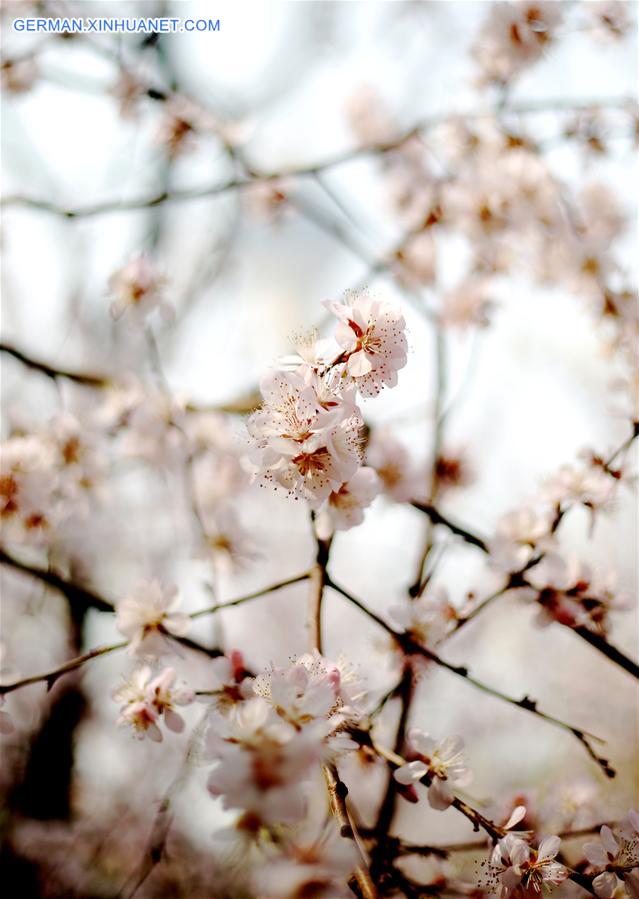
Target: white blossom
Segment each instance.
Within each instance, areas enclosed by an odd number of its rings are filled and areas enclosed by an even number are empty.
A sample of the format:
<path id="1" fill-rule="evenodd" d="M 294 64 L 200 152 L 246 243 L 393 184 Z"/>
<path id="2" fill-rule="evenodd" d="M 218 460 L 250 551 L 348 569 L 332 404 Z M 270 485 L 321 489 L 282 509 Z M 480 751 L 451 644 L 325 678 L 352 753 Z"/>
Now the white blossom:
<path id="1" fill-rule="evenodd" d="M 466 786 L 472 781 L 472 773 L 465 763 L 464 740 L 458 736 L 449 736 L 440 742 L 419 729 L 411 729 L 407 735 L 414 759 L 395 770 L 394 777 L 401 785 L 410 785 L 419 782 L 425 775 L 432 779 L 428 791 L 428 801 L 432 808 L 443 811 L 450 806 L 454 799 L 453 788 Z"/>
<path id="2" fill-rule="evenodd" d="M 177 611 L 181 601 L 176 586 L 162 586 L 158 580 L 140 581 L 129 595 L 118 603 L 116 622 L 119 631 L 130 641 L 128 649 L 130 655 L 156 656 L 171 650 L 167 636 L 181 637 L 186 634 L 190 626 L 190 619 L 188 615 Z"/>

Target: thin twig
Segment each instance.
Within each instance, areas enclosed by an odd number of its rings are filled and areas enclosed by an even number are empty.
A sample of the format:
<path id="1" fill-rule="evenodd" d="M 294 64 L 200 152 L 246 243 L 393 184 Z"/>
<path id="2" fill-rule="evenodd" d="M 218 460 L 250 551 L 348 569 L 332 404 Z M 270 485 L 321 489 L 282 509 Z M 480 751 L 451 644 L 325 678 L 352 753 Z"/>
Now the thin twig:
<path id="1" fill-rule="evenodd" d="M 281 581 L 269 586 L 229 601 L 222 603 L 218 603 L 213 606 L 199 610 L 190 614 L 190 618 L 197 618 L 205 615 L 214 614 L 227 608 L 235 607 L 279 590 L 291 585 L 307 580 L 310 576 L 309 571 L 304 573 Z"/>
<path id="2" fill-rule="evenodd" d="M 128 640 L 114 644 L 95 648 L 84 654 L 68 661 L 58 667 L 46 672 L 21 679 L 8 684 L 0 685 L 0 695 L 5 695 L 23 687 L 40 682 L 46 682 L 48 691 L 62 675 L 79 668 L 87 662 L 95 658 L 106 655 L 124 648 L 128 645 Z"/>

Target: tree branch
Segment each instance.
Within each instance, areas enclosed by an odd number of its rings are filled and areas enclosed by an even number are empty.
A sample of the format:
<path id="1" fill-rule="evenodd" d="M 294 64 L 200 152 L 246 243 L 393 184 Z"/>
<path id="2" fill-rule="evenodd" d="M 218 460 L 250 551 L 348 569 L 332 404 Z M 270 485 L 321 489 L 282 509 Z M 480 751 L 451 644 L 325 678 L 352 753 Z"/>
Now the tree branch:
<path id="1" fill-rule="evenodd" d="M 460 537 L 466 542 L 482 550 L 483 552 L 488 553 L 488 548 L 485 540 L 473 533 L 465 527 L 452 522 L 430 503 L 421 503 L 417 501 L 413 501 L 409 504 L 427 515 L 433 524 L 439 524 L 444 526 L 452 533 Z"/>
<path id="2" fill-rule="evenodd" d="M 466 666 L 458 666 L 448 662 L 427 648 L 415 642 L 409 634 L 397 632 L 361 602 L 329 578 L 327 584 L 384 628 L 406 655 L 420 655 L 468 682 L 468 683 L 485 693 L 528 712 L 557 727 L 569 732 L 579 741 L 593 761 L 595 761 L 608 777 L 613 777 L 615 773 L 608 760 L 598 756 L 588 741 L 601 739 L 542 711 L 537 706 L 537 702 L 526 696 L 521 699 L 517 699 L 474 678 Z"/>
<path id="3" fill-rule="evenodd" d="M 353 840 L 359 853 L 361 860 L 355 870 L 354 877 L 362 899 L 377 899 L 377 893 L 368 868 L 367 861 L 357 840 L 354 828 L 346 804 L 346 798 L 349 790 L 339 777 L 336 765 L 323 765 L 323 770 L 327 786 L 331 809 L 340 829 L 341 836 Z"/>
<path id="4" fill-rule="evenodd" d="M 71 371 L 53 366 L 40 360 L 38 360 L 28 355 L 14 346 L 4 343 L 0 343 L 0 352 L 10 356 L 32 369 L 38 371 L 52 379 L 62 378 L 70 380 L 83 385 L 95 387 L 105 387 L 109 382 L 107 377 L 98 375 Z"/>

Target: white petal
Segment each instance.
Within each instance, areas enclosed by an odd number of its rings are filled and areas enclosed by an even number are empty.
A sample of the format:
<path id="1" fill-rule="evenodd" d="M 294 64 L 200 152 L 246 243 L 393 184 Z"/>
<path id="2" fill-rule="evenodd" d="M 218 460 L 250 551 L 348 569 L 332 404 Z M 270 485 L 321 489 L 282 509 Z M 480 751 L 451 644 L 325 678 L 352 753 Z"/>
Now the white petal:
<path id="1" fill-rule="evenodd" d="M 397 782 L 406 785 L 414 783 L 420 780 L 427 772 L 427 766 L 419 761 L 414 761 L 400 767 L 394 771 L 394 777 Z"/>

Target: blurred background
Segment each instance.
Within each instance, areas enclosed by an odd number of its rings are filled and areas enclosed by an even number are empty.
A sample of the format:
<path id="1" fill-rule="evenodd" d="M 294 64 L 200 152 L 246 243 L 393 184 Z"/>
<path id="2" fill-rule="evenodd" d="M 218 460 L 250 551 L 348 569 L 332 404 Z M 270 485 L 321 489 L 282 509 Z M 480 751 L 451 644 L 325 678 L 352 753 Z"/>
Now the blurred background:
<path id="1" fill-rule="evenodd" d="M 632 284 L 635 243 L 636 4 L 618 3 L 630 23 L 619 37 L 602 26 L 593 2 L 563 3 L 560 35 L 538 61 L 505 86 L 483 86 L 474 47 L 492 4 L 480 2 L 132 2 L 2 3 L 3 101 L 2 340 L 57 369 L 95 374 L 152 393 L 127 437 L 131 445 L 96 460 L 96 489 L 87 508 L 71 505 L 54 546 L 34 545 L 6 531 L 3 544 L 28 565 L 48 565 L 115 602 L 142 576 L 178 583 L 187 611 L 228 600 L 307 569 L 314 546 L 305 509 L 240 478 L 225 502 L 231 510 L 238 552 L 203 552 L 167 404 L 180 409 L 180 426 L 216 451 L 194 476 L 203 497 L 229 486 L 223 463 L 245 452 L 244 412 L 254 407 L 259 379 L 276 358 L 292 352 L 290 334 L 325 325 L 321 301 L 360 286 L 403 304 L 411 349 L 397 388 L 362 404 L 371 429 L 389 431 L 405 448 L 417 479 L 432 465 L 437 374 L 434 315 L 465 274 L 488 279 L 489 324 L 446 327 L 443 454 L 463 466 L 468 482 L 445 490 L 439 503 L 449 516 L 488 536 L 500 516 L 538 494 L 544 482 L 587 447 L 608 455 L 630 434 L 628 407 L 615 386 L 633 372 L 589 286 L 538 272 L 552 245 L 515 224 L 503 239 L 509 262 L 478 273 L 473 266 L 472 232 L 443 227 L 408 260 L 394 251 L 411 228 L 411 202 L 433 209 L 436 179 L 468 180 L 451 117 L 468 115 L 481 132 L 529 138 L 548 171 L 572 193 L 596 182 L 612 191 L 625 224 L 614 236 L 615 267 Z M 197 755 L 184 763 L 189 736 L 149 745 L 116 728 L 117 706 L 110 697 L 130 663 L 118 654 L 94 661 L 47 692 L 39 683 L 6 698 L 16 729 L 3 739 L 5 865 L 17 896 L 115 896 L 135 882 L 158 821 L 158 806 L 173 783 L 167 857 L 140 887 L 138 896 L 240 896 L 239 878 L 215 832 L 232 819 L 203 789 L 208 768 Z M 476 775 L 470 793 L 478 805 L 529 791 L 537 803 L 592 803 L 597 821 L 620 816 L 638 798 L 636 689 L 632 679 L 561 626 L 535 627 L 535 609 L 511 592 L 446 644 L 446 658 L 512 695 L 533 695 L 545 710 L 600 736 L 619 775 L 609 782 L 569 736 L 439 670 L 424 672 L 413 709 L 414 724 L 437 735 L 463 733 Z M 45 670 L 92 646 L 119 639 L 111 616 L 92 609 L 78 618 L 64 596 L 6 564 L 2 569 L 2 672 L 6 681 Z M 359 527 L 336 536 L 331 561 L 332 575 L 381 614 L 404 599 L 413 580 L 428 524 L 418 510 L 379 496 Z M 113 391 L 55 378 L 2 354 L 3 438 L 50 427 L 64 415 L 94 447 L 129 402 Z M 252 670 L 283 663 L 307 649 L 306 586 L 300 583 L 243 607 L 198 620 L 193 636 L 206 645 L 241 649 Z M 637 584 L 637 509 L 632 489 L 622 482 L 611 507 L 592 519 L 583 507 L 570 512 L 560 530 L 561 549 L 616 575 L 619 590 L 634 598 Z M 377 697 L 397 678 L 397 660 L 375 626 L 333 593 L 325 601 L 325 655 L 348 657 Z M 57 35 L 14 33 L 15 16 L 173 16 L 220 20 L 220 31 L 163 35 Z M 436 532 L 443 551 L 433 579 L 457 606 L 498 589 L 503 577 L 476 550 Z M 163 280 L 163 301 L 144 327 L 127 313 L 113 316 L 113 274 L 143 253 Z M 395 829 L 417 842 L 451 843 L 473 836 L 467 820 L 419 806 L 401 806 Z M 350 771 L 352 794 L 364 820 L 374 815 L 385 773 Z M 611 616 L 610 640 L 635 659 L 639 648 L 635 605 Z M 418 161 L 406 175 L 392 153 L 378 149 L 424 122 Z M 191 684 L 205 684 L 209 660 L 186 652 L 176 665 Z M 186 709 L 190 730 L 196 727 L 201 708 Z M 493 187 L 512 174 L 492 168 Z"/>

